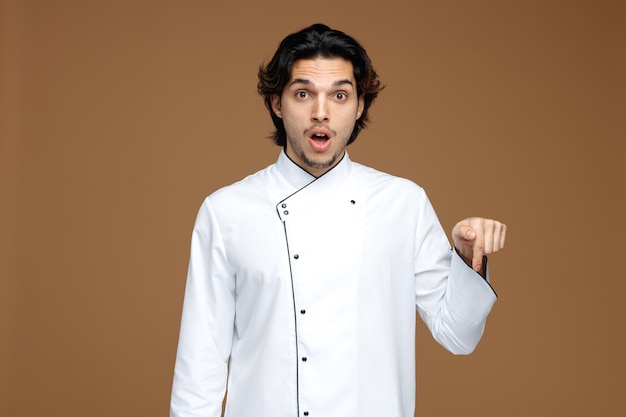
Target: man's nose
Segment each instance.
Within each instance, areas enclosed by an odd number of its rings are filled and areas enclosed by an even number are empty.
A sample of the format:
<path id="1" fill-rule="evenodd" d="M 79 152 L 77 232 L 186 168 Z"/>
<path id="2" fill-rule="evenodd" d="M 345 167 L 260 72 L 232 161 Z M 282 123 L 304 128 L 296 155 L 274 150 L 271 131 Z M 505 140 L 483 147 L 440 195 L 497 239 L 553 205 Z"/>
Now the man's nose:
<path id="1" fill-rule="evenodd" d="M 328 104 L 326 98 L 320 95 L 315 102 L 312 112 L 312 120 L 316 122 L 323 122 L 328 121 L 329 117 L 328 110 Z"/>

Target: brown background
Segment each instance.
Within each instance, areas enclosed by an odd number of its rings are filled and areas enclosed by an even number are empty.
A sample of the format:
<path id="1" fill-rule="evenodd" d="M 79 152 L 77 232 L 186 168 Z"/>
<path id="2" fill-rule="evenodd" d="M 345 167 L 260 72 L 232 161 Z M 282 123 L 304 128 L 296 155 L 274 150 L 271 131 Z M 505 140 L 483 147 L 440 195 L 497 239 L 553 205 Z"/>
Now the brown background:
<path id="1" fill-rule="evenodd" d="M 255 91 L 257 66 L 269 58 L 284 35 L 320 20 L 361 39 L 387 87 L 372 109 L 373 122 L 349 151 L 355 160 L 416 181 L 427 189 L 446 229 L 463 217 L 477 214 L 502 219 L 510 228 L 507 250 L 491 259 L 493 282 L 500 296 L 476 353 L 456 358 L 438 347 L 422 326 L 418 329 L 418 416 L 625 416 L 626 354 L 624 291 L 624 239 L 626 136 L 626 10 L 624 1 L 405 1 L 231 2 L 232 6 L 201 2 L 128 1 L 7 1 L 1 6 L 0 291 L 0 416 L 167 416 L 192 223 L 203 196 L 275 161 L 278 150 L 266 138 L 272 124 Z"/>

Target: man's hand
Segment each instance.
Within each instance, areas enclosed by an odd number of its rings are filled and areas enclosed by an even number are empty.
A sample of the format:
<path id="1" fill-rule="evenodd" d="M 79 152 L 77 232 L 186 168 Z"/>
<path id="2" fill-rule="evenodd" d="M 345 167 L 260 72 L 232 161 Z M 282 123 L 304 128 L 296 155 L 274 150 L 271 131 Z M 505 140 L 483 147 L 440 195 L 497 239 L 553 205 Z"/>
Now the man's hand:
<path id="1" fill-rule="evenodd" d="M 455 247 L 463 259 L 476 271 L 480 273 L 483 268 L 483 256 L 498 252 L 499 250 L 503 249 L 506 235 L 506 225 L 496 220 L 474 217 L 463 220 L 456 224 L 452 231 L 452 236 Z"/>

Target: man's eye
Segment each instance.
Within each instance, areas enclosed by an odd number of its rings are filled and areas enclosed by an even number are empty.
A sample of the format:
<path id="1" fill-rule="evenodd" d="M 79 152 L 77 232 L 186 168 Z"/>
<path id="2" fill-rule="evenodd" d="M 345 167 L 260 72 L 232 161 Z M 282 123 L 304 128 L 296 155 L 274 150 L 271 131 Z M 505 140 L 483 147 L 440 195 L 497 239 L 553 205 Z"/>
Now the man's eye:
<path id="1" fill-rule="evenodd" d="M 340 92 L 336 94 L 336 98 L 342 101 L 346 100 L 347 99 L 347 95 L 344 93 L 342 92 Z"/>
<path id="2" fill-rule="evenodd" d="M 297 97 L 300 98 L 304 98 L 308 97 L 308 93 L 304 91 L 298 91 L 296 94 Z"/>

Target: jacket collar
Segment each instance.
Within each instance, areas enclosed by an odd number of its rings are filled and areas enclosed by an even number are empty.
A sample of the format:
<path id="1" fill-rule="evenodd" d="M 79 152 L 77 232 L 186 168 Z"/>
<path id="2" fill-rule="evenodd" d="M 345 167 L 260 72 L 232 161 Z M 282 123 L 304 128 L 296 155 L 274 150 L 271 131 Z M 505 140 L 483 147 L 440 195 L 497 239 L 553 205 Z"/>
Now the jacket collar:
<path id="1" fill-rule="evenodd" d="M 279 172 L 293 188 L 289 194 L 284 196 L 276 205 L 276 209 L 279 217 L 282 221 L 292 218 L 333 191 L 346 180 L 350 173 L 353 164 L 346 151 L 340 162 L 320 177 L 316 178 L 300 167 L 287 157 L 286 152 L 281 152 L 276 165 Z"/>
<path id="2" fill-rule="evenodd" d="M 331 187 L 343 181 L 348 175 L 352 167 L 352 163 L 347 152 L 344 152 L 344 155 L 340 162 L 321 176 L 317 178 L 309 173 L 294 162 L 287 156 L 284 150 L 280 154 L 276 164 L 279 172 L 297 191 L 316 181 L 320 182 L 327 186 Z"/>

